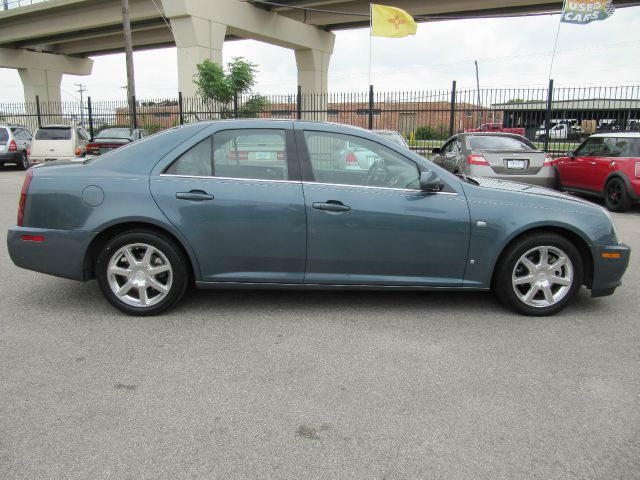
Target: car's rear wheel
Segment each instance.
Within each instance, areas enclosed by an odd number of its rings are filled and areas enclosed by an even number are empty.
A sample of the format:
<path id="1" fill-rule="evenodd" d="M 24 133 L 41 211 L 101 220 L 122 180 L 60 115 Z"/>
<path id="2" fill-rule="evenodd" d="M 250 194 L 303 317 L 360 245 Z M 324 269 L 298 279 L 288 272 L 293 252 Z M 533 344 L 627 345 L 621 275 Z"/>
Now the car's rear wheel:
<path id="1" fill-rule="evenodd" d="M 581 287 L 583 275 L 583 262 L 579 252 L 573 244 L 565 238 L 557 234 L 544 232 L 526 235 L 508 247 L 502 256 L 496 269 L 493 285 L 494 292 L 504 303 L 524 315 L 537 316 L 552 315 L 564 308 Z"/>
<path id="2" fill-rule="evenodd" d="M 612 178 L 607 183 L 605 187 L 605 204 L 610 211 L 617 212 L 622 212 L 628 210 L 631 205 L 631 200 L 626 189 L 624 182 L 619 178 Z"/>
<path id="3" fill-rule="evenodd" d="M 21 154 L 21 157 L 17 165 L 20 170 L 27 170 L 29 167 L 29 163 L 27 153 L 23 151 Z"/>
<path id="4" fill-rule="evenodd" d="M 184 295 L 189 279 L 188 263 L 178 245 L 171 239 L 155 232 L 139 230 L 121 234 L 108 241 L 98 256 L 96 262 L 96 275 L 101 291 L 113 306 L 129 315 L 146 316 L 161 313 L 176 304 Z"/>

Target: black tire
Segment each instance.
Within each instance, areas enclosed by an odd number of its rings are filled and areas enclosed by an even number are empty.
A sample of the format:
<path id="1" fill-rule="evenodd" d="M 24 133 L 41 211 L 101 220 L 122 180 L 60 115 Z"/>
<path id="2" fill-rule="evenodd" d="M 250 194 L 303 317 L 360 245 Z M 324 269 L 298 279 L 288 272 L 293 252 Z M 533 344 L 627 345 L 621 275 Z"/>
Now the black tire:
<path id="1" fill-rule="evenodd" d="M 172 307 L 183 297 L 190 280 L 190 272 L 188 261 L 181 249 L 174 240 L 157 232 L 142 229 L 122 233 L 109 240 L 98 254 L 95 264 L 96 277 L 102 293 L 115 308 L 130 315 L 139 316 L 149 316 L 161 313 Z M 126 249 L 139 262 L 134 267 L 128 262 L 124 253 L 117 255 L 120 251 Z M 167 264 L 170 268 L 165 272 L 145 276 L 145 272 L 150 272 L 153 268 L 157 269 L 164 268 Z M 110 273 L 112 267 L 121 271 L 132 270 L 131 276 Z M 119 297 L 114 290 L 117 286 L 128 289 Z M 165 287 L 165 293 L 146 283 L 152 281 L 157 285 Z M 141 257 L 148 249 L 151 253 L 149 254 L 148 267 L 144 266 L 145 256 Z M 135 275 L 142 275 L 142 279 Z M 125 295 L 128 291 L 132 294 Z M 150 281 L 149 276 L 153 277 Z"/>
<path id="2" fill-rule="evenodd" d="M 581 288 L 584 269 L 582 257 L 576 247 L 564 237 L 551 232 L 540 232 L 526 235 L 517 240 L 507 247 L 501 256 L 496 267 L 492 289 L 494 293 L 504 304 L 521 314 L 531 316 L 546 316 L 555 314 L 564 308 Z M 539 261 L 534 267 L 540 267 L 540 271 L 530 271 L 522 259 L 527 258 L 532 264 L 536 264 L 536 254 Z M 542 252 L 546 247 L 548 251 L 548 260 L 545 268 L 542 259 Z M 555 268 L 560 259 L 560 254 L 569 261 Z M 515 283 L 532 278 L 531 282 L 520 284 Z M 555 284 L 555 280 L 569 283 L 567 285 Z M 545 294 L 545 288 L 549 289 L 551 300 Z M 533 294 L 528 303 L 526 300 L 528 292 Z M 552 266 L 554 273 L 547 271 Z"/>
<path id="3" fill-rule="evenodd" d="M 21 170 L 27 170 L 29 167 L 29 162 L 28 158 L 27 153 L 23 151 L 21 155 L 20 161 L 17 163 L 17 167 Z"/>
<path id="4" fill-rule="evenodd" d="M 616 212 L 623 212 L 629 209 L 632 203 L 626 188 L 626 186 L 622 179 L 615 177 L 612 178 L 606 183 L 604 191 L 604 199 L 606 207 L 611 211 Z"/>

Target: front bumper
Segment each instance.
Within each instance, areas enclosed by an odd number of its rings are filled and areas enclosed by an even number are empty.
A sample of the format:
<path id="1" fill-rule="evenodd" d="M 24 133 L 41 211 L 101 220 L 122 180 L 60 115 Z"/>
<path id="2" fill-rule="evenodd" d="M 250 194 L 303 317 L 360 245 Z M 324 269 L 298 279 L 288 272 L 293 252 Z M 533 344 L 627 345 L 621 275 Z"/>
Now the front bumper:
<path id="1" fill-rule="evenodd" d="M 629 264 L 631 249 L 626 245 L 622 243 L 614 246 L 595 246 L 591 248 L 594 262 L 593 277 L 591 289 L 591 296 L 596 297 L 605 296 L 613 294 L 616 288 L 621 285 L 621 279 Z"/>
<path id="2" fill-rule="evenodd" d="M 85 280 L 84 263 L 85 255 L 90 244 L 96 234 L 92 232 L 73 230 L 57 230 L 22 227 L 15 226 L 9 229 L 7 237 L 7 245 L 10 257 L 16 266 L 26 269 L 74 280 Z M 24 235 L 43 237 L 43 241 L 23 240 Z"/>

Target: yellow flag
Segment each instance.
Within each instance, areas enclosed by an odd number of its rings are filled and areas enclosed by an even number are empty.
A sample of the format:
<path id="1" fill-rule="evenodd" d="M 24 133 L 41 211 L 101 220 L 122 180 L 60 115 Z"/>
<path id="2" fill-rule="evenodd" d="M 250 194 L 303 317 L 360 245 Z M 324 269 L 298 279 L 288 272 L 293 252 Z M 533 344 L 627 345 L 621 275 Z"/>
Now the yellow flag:
<path id="1" fill-rule="evenodd" d="M 394 38 L 403 37 L 416 34 L 417 25 L 412 16 L 405 11 L 399 8 L 374 4 L 371 4 L 372 28 L 371 35 L 379 37 L 390 37 Z"/>

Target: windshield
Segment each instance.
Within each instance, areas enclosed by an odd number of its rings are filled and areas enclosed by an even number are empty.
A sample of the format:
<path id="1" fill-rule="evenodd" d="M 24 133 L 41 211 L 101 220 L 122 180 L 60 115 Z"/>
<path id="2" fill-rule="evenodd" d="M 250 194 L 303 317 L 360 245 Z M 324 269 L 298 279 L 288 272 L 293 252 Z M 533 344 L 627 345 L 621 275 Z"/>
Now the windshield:
<path id="1" fill-rule="evenodd" d="M 94 138 L 114 138 L 127 139 L 131 139 L 132 135 L 132 131 L 127 128 L 109 128 L 101 131 L 96 134 Z"/>
<path id="2" fill-rule="evenodd" d="M 484 135 L 482 136 L 473 136 L 467 137 L 467 142 L 469 149 L 474 150 L 534 150 L 533 146 L 511 137 L 499 136 L 492 136 Z"/>
<path id="3" fill-rule="evenodd" d="M 35 135 L 35 140 L 71 140 L 71 127 L 45 127 L 38 129 Z"/>

